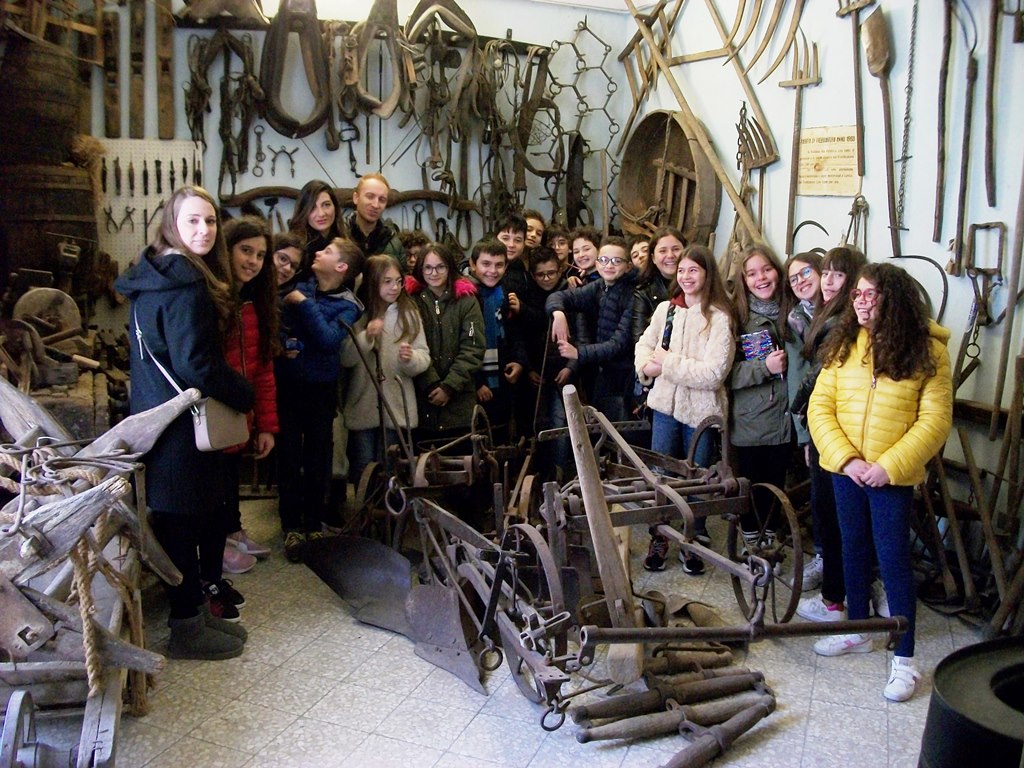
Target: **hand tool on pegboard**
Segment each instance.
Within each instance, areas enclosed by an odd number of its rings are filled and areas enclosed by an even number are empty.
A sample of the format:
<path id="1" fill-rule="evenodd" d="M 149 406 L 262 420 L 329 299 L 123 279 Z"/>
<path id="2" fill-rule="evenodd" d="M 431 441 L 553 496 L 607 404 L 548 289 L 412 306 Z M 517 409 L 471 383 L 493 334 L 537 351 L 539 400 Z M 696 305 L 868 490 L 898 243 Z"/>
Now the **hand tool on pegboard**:
<path id="1" fill-rule="evenodd" d="M 119 63 L 120 17 L 117 11 L 107 11 L 102 14 L 104 54 L 103 74 L 104 78 L 103 94 L 105 133 L 107 138 L 119 138 L 121 134 L 120 81 Z"/>
<path id="2" fill-rule="evenodd" d="M 978 62 L 975 53 L 977 42 L 977 32 L 969 6 L 964 4 L 960 6 L 967 15 L 970 26 L 956 12 L 956 19 L 968 43 L 964 115 L 962 133 L 960 173 L 957 202 L 957 218 L 954 239 L 953 257 L 947 265 L 946 270 L 950 275 L 959 276 L 963 273 L 966 259 L 965 246 L 965 223 L 966 219 L 969 165 L 972 130 L 975 89 L 978 75 Z"/>

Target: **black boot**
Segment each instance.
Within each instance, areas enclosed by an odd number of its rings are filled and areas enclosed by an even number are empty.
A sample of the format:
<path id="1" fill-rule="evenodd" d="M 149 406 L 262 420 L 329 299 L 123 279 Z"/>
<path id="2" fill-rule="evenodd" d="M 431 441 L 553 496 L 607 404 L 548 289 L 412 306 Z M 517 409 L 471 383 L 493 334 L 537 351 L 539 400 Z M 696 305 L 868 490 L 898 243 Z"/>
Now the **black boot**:
<path id="1" fill-rule="evenodd" d="M 185 619 L 169 619 L 168 624 L 171 630 L 167 653 L 170 658 L 177 659 L 206 660 L 221 660 L 233 658 L 241 655 L 245 644 L 241 638 L 226 634 L 207 626 L 205 617 L 200 613 L 193 617 Z"/>
<path id="2" fill-rule="evenodd" d="M 239 624 L 235 623 L 213 616 L 210 610 L 208 601 L 199 606 L 200 613 L 204 618 L 206 627 L 240 639 L 244 642 L 247 638 L 247 632 L 245 628 Z"/>

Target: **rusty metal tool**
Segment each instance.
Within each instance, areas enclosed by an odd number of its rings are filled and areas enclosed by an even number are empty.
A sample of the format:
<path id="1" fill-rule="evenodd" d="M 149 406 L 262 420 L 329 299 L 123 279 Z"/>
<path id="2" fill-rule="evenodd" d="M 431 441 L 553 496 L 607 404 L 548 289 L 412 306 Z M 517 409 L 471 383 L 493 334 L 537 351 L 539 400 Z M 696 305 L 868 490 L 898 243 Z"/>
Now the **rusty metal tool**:
<path id="1" fill-rule="evenodd" d="M 755 704 L 732 717 L 724 723 L 706 728 L 693 723 L 684 722 L 680 727 L 680 733 L 688 737 L 690 744 L 660 768 L 701 768 L 725 752 L 732 743 L 756 725 L 775 710 L 775 701 L 773 696 L 768 702 Z"/>
<path id="2" fill-rule="evenodd" d="M 791 79 L 779 83 L 780 88 L 795 89 L 794 121 L 790 162 L 790 179 L 787 216 L 786 247 L 786 256 L 794 254 L 794 241 L 795 237 L 794 226 L 799 168 L 803 94 L 804 88 L 820 84 L 820 67 L 817 44 L 815 43 L 809 48 L 806 38 L 802 36 L 802 54 L 800 46 L 794 46 L 793 63 Z"/>
<path id="3" fill-rule="evenodd" d="M 128 187 L 130 197 L 134 197 L 135 189 L 135 173 L 133 163 L 130 159 L 127 170 Z"/>
<path id="4" fill-rule="evenodd" d="M 114 185 L 115 197 L 121 197 L 121 170 L 119 157 L 115 157 L 113 165 Z"/>
<path id="5" fill-rule="evenodd" d="M 852 23 L 853 37 L 853 68 L 855 113 L 857 144 L 857 159 L 858 175 L 864 177 L 865 171 L 864 129 L 863 104 L 863 84 L 861 70 L 861 56 L 860 11 L 874 4 L 875 0 L 840 0 L 840 6 L 837 12 L 838 17 L 849 17 Z"/>
<path id="6" fill-rule="evenodd" d="M 996 207 L 996 175 L 994 158 L 995 80 L 998 61 L 998 49 L 1002 12 L 1002 0 L 991 0 L 990 5 L 986 78 L 985 117 L 985 182 L 988 207 Z"/>
<path id="7" fill-rule="evenodd" d="M 968 46 L 968 56 L 966 74 L 966 83 L 959 184 L 957 203 L 957 217 L 953 256 L 946 268 L 951 275 L 960 276 L 963 272 L 965 264 L 964 232 L 967 203 L 968 179 L 975 90 L 978 73 L 978 62 L 975 53 L 977 42 L 977 32 L 967 4 L 961 6 L 968 16 L 973 34 Z M 967 25 L 957 13 L 956 17 L 966 38 L 969 34 Z"/>
<path id="8" fill-rule="evenodd" d="M 998 372 L 996 376 L 988 440 L 993 441 L 997 438 L 1002 399 L 1009 359 L 1016 309 L 1019 299 L 1020 283 L 1024 250 L 1024 168 L 1022 168 L 1022 176 L 1014 232 L 1015 232 L 1011 264 L 1007 275 L 1008 301 L 1005 313 L 1007 330 L 1003 335 Z"/>
<path id="9" fill-rule="evenodd" d="M 977 325 L 985 327 L 994 323 L 989 302 L 993 285 L 1003 283 L 1003 266 L 1005 258 L 1007 228 L 1004 222 L 988 222 L 979 224 L 971 224 L 968 229 L 968 237 L 964 247 L 966 256 L 965 261 L 966 272 L 973 284 L 975 299 L 979 306 L 978 310 Z M 977 240 L 978 231 L 996 231 L 997 237 L 996 247 L 997 253 L 995 267 L 982 267 L 977 264 L 978 249 Z"/>
<path id="10" fill-rule="evenodd" d="M 970 561 L 960 527 L 959 520 L 950 491 L 943 461 L 940 455 L 933 458 L 931 464 L 937 483 L 942 503 L 948 521 L 948 530 L 953 540 L 954 548 L 957 557 L 964 589 L 965 606 L 968 611 L 976 611 L 980 606 L 980 601 L 973 575 Z"/>
<path id="11" fill-rule="evenodd" d="M 968 433 L 964 428 L 959 427 L 958 434 L 967 468 L 971 489 L 976 502 L 976 509 L 981 522 L 983 535 L 989 554 L 993 576 L 998 594 L 1001 599 L 1005 596 L 1007 589 L 1007 580 L 1001 545 L 998 540 L 992 522 L 992 509 L 995 499 L 985 494 L 978 465 L 975 460 Z"/>
<path id="12" fill-rule="evenodd" d="M 947 604 L 953 602 L 958 596 L 956 583 L 949 566 L 945 548 L 938 526 L 931 494 L 927 487 L 922 487 L 921 497 L 924 505 L 923 524 L 929 540 L 932 546 L 932 553 L 935 557 L 939 568 Z"/>
<path id="13" fill-rule="evenodd" d="M 157 195 L 162 194 L 162 164 L 160 159 L 154 160 L 155 188 Z M 171 182 L 172 192 L 173 190 L 173 182 Z"/>
<path id="14" fill-rule="evenodd" d="M 739 121 L 736 125 L 737 133 L 737 168 L 741 169 L 743 178 L 741 184 L 748 184 L 751 171 L 758 170 L 758 222 L 763 224 L 764 183 L 765 168 L 778 160 L 778 154 L 771 148 L 770 139 L 756 117 L 748 116 L 745 101 L 740 108 Z"/>
<path id="15" fill-rule="evenodd" d="M 149 196 L 149 172 L 147 162 L 144 158 L 143 162 L 142 175 L 142 186 L 143 196 Z"/>
<path id="16" fill-rule="evenodd" d="M 106 157 L 101 157 L 101 184 L 102 192 L 105 196 L 107 193 L 107 183 L 108 173 L 107 166 Z"/>
<path id="17" fill-rule="evenodd" d="M 941 60 L 939 74 L 938 113 L 937 125 L 938 129 L 936 181 L 936 189 L 932 241 L 938 243 L 941 239 L 941 233 L 944 216 L 945 184 L 947 104 L 949 83 L 949 69 L 952 41 L 953 7 L 955 0 L 945 0 L 943 10 L 944 23 Z"/>
<path id="18" fill-rule="evenodd" d="M 882 9 L 877 7 L 864 21 L 864 36 L 865 52 L 869 72 L 879 80 L 882 93 L 886 165 L 887 191 L 889 215 L 889 225 L 893 259 L 902 257 L 896 201 L 894 157 L 892 123 L 892 103 L 889 76 L 893 63 L 893 48 L 890 27 Z"/>

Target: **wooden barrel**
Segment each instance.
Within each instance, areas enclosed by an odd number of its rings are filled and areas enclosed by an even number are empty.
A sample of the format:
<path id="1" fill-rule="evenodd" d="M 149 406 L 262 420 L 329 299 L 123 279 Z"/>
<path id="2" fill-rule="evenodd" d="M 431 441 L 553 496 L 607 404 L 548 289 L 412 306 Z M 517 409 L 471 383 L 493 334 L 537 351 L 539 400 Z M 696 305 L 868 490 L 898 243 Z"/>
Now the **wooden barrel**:
<path id="1" fill-rule="evenodd" d="M 690 243 L 706 244 L 711 234 L 717 227 L 721 201 L 721 185 L 705 155 L 696 140 L 689 136 L 681 112 L 656 111 L 649 114 L 638 124 L 624 149 L 618 181 L 618 200 L 622 229 L 629 234 L 650 236 L 659 226 L 670 225 L 680 229 Z"/>
<path id="2" fill-rule="evenodd" d="M 0 278 L 5 282 L 10 272 L 22 268 L 46 270 L 58 273 L 80 272 L 90 262 L 98 240 L 95 200 L 89 172 L 79 167 L 40 165 L 0 165 Z M 62 260 L 58 246 L 63 241 L 77 245 L 81 250 L 77 265 Z"/>
<path id="3" fill-rule="evenodd" d="M 45 42 L 29 40 L 17 34 L 9 34 L 0 72 L 0 103 L 5 111 L 0 125 L 0 164 L 57 164 L 69 159 L 71 141 L 77 129 L 77 113 L 80 101 L 80 84 L 77 61 L 66 49 Z"/>

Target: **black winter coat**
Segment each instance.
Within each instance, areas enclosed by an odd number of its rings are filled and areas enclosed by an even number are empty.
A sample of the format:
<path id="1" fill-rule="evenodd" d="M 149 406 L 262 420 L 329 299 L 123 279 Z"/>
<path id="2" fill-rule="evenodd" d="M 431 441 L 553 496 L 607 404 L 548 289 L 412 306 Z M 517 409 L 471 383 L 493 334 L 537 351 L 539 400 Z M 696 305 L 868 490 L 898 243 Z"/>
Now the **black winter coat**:
<path id="1" fill-rule="evenodd" d="M 166 402 L 178 394 L 146 353 L 144 356 L 136 333 L 140 330 L 150 353 L 157 357 L 182 389 L 197 388 L 205 396 L 213 397 L 242 412 L 251 410 L 254 398 L 252 386 L 226 363 L 216 311 L 202 276 L 180 253 L 157 255 L 148 247 L 137 262 L 117 280 L 114 287 L 131 301 L 130 328 L 131 366 L 131 413 L 136 414 Z M 214 492 L 224 485 L 219 476 L 224 458 L 220 452 L 202 453 L 196 448 L 191 414 L 187 411 L 172 422 L 143 459 L 146 466 L 146 500 L 150 508 L 160 512 L 194 516 L 211 513 L 218 500 Z"/>

